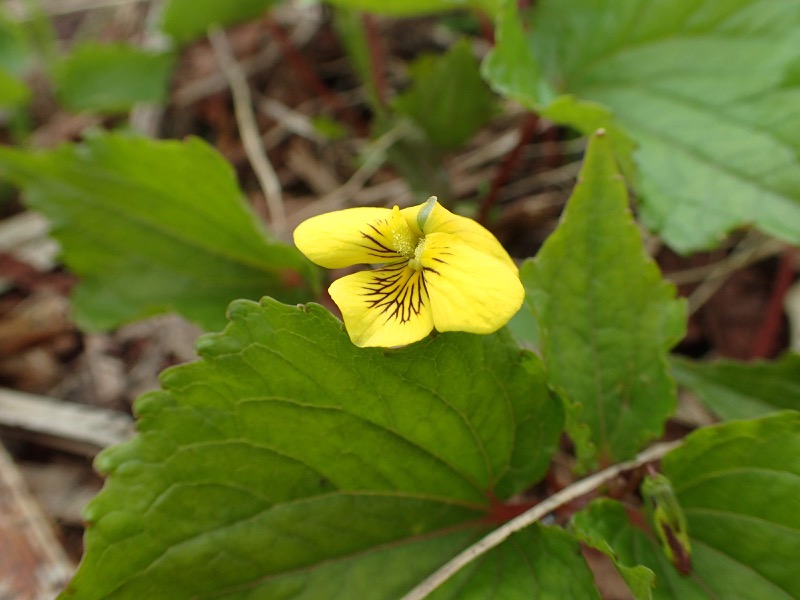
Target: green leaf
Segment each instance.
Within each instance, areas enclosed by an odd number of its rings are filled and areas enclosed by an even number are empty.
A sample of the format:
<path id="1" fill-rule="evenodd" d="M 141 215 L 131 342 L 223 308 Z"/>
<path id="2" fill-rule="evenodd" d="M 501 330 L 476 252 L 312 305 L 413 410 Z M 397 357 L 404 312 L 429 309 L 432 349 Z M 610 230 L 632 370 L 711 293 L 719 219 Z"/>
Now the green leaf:
<path id="1" fill-rule="evenodd" d="M 30 99 L 31 93 L 26 84 L 0 68 L 0 107 L 16 108 L 25 105 Z"/>
<path id="2" fill-rule="evenodd" d="M 372 110 L 377 113 L 381 112 L 384 108 L 381 102 L 372 72 L 373 68 L 373 58 L 364 27 L 362 12 L 344 7 L 335 9 L 333 22 L 337 35 L 346 53 L 350 66 L 363 84 L 369 104 Z"/>
<path id="3" fill-rule="evenodd" d="M 0 108 L 7 108 L 14 109 L 24 106 L 30 99 L 32 93 L 22 78 L 33 64 L 35 56 L 35 51 L 22 24 L 6 17 L 0 6 Z"/>
<path id="4" fill-rule="evenodd" d="M 512 318 L 507 327 L 511 333 L 523 348 L 540 354 L 540 336 L 539 325 L 535 315 L 535 308 L 531 302 L 534 286 L 531 274 L 536 270 L 531 261 L 525 261 L 520 268 L 520 278 L 525 289 L 526 295 L 521 308 Z"/>
<path id="5" fill-rule="evenodd" d="M 25 190 L 26 204 L 44 213 L 53 224 L 53 235 L 62 245 L 64 263 L 81 279 L 73 294 L 75 317 L 87 329 L 106 329 L 153 314 L 175 311 L 211 330 L 224 325 L 226 305 L 234 298 L 259 298 L 266 293 L 293 303 L 312 298 L 317 288 L 317 271 L 296 249 L 270 239 L 241 196 L 231 167 L 211 148 L 196 138 L 185 142 L 157 141 L 111 134 L 98 135 L 83 144 L 40 153 L 0 147 L 0 173 Z"/>
<path id="6" fill-rule="evenodd" d="M 653 588 L 655 584 L 655 575 L 652 569 L 637 563 L 641 560 L 641 553 L 634 550 L 644 548 L 651 550 L 656 546 L 640 531 L 632 528 L 624 507 L 616 501 L 601 498 L 593 501 L 585 508 L 573 516 L 570 527 L 579 540 L 600 551 L 610 558 L 637 600 L 650 600 L 653 596 Z"/>
<path id="7" fill-rule="evenodd" d="M 327 4 L 343 8 L 359 10 L 379 14 L 398 16 L 413 16 L 471 8 L 481 10 L 492 16 L 497 10 L 500 0 L 392 0 L 388 3 L 384 0 L 327 0 Z"/>
<path id="8" fill-rule="evenodd" d="M 197 38 L 205 36 L 210 26 L 215 25 L 225 26 L 256 18 L 261 15 L 270 7 L 277 4 L 277 0 L 240 0 L 225 2 L 217 0 L 168 0 L 163 9 L 161 28 L 164 33 L 170 36 L 179 44 L 185 44 Z"/>
<path id="9" fill-rule="evenodd" d="M 547 107 L 539 111 L 541 115 L 555 122 L 568 124 L 580 131 L 591 133 L 599 129 L 605 129 L 616 159 L 624 176 L 630 181 L 636 181 L 637 171 L 633 156 L 636 145 L 626 130 L 620 126 L 608 109 L 596 103 L 579 100 L 572 95 L 562 95 L 553 100 Z"/>
<path id="10" fill-rule="evenodd" d="M 800 241 L 800 120 L 796 108 L 800 100 L 800 3 L 769 0 L 677 0 L 655 4 L 648 0 L 574 0 L 567 11 L 559 0 L 542 0 L 522 23 L 516 16 L 515 1 L 507 0 L 497 35 L 499 42 L 484 71 L 500 91 L 542 111 L 546 116 L 591 132 L 597 125 L 599 106 L 613 116 L 614 136 L 624 131 L 639 145 L 635 157 L 644 220 L 675 248 L 684 252 L 711 247 L 733 228 L 752 223 L 771 234 L 796 244 Z M 576 98 L 587 114 L 554 106 L 561 94 Z"/>
<path id="11" fill-rule="evenodd" d="M 167 97 L 168 85 L 175 58 L 172 53 L 148 51 L 128 44 L 101 44 L 94 42 L 85 42 L 78 46 L 55 67 L 54 76 L 58 98 L 63 105 L 73 111 L 126 112 L 137 103 L 150 102 L 164 102 Z"/>
<path id="12" fill-rule="evenodd" d="M 82 565 L 62 598 L 248 598 L 293 599 L 346 598 L 395 599 L 485 532 L 496 504 L 543 477 L 559 439 L 564 413 L 548 392 L 537 356 L 520 351 L 503 331 L 486 337 L 461 333 L 442 334 L 399 350 L 359 349 L 351 343 L 341 323 L 320 306 L 291 307 L 267 298 L 260 305 L 241 300 L 230 305 L 231 322 L 223 333 L 204 336 L 198 346 L 202 361 L 170 369 L 162 377 L 164 391 L 147 394 L 136 403 L 139 433 L 132 441 L 101 453 L 95 465 L 109 476 L 103 491 L 87 506 L 87 549 Z"/>
<path id="13" fill-rule="evenodd" d="M 701 363 L 678 357 L 672 357 L 672 372 L 678 383 L 696 393 L 702 402 L 722 419 L 754 418 L 783 409 L 800 409 L 800 354 L 788 353 L 775 362 L 762 361 L 746 363 L 729 360 L 723 360 L 712 363 Z"/>
<path id="14" fill-rule="evenodd" d="M 417 59 L 409 68 L 412 81 L 411 87 L 394 99 L 393 106 L 399 113 L 408 115 L 419 125 L 434 144 L 445 150 L 453 150 L 468 141 L 492 116 L 495 106 L 494 96 L 481 77 L 479 66 L 468 40 L 462 39 L 445 54 L 439 57 L 427 55 Z"/>
<path id="15" fill-rule="evenodd" d="M 515 100 L 533 110 L 539 110 L 557 98 L 559 94 L 547 80 L 538 59 L 531 51 L 530 44 L 520 23 L 520 17 L 517 2 L 503 0 L 496 22 L 495 46 L 486 58 L 482 67 L 484 76 L 498 93 Z M 601 122 L 597 127 L 604 126 Z"/>
<path id="16" fill-rule="evenodd" d="M 35 50 L 25 27 L 19 22 L 9 19 L 3 12 L 0 6 L 0 71 L 4 71 L 9 74 L 19 76 L 24 74 L 33 64 L 35 57 Z"/>
<path id="17" fill-rule="evenodd" d="M 688 437 L 685 444 L 665 457 L 662 462 L 662 469 L 672 482 L 679 502 L 685 513 L 692 542 L 693 579 L 697 580 L 712 598 L 756 598 L 787 599 L 800 597 L 800 579 L 797 575 L 797 550 L 800 546 L 800 513 L 797 509 L 797 500 L 800 496 L 800 412 L 787 411 L 751 421 L 736 421 L 697 431 Z"/>
<path id="18" fill-rule="evenodd" d="M 489 598 L 502 598 L 506 600 L 562 600 L 570 598 L 585 600 L 599 599 L 599 595 L 594 585 L 593 576 L 581 554 L 580 547 L 575 539 L 559 527 L 547 527 L 536 524 L 519 532 L 479 559 L 470 563 L 443 586 L 429 596 L 429 600 L 483 600 Z"/>
<path id="19" fill-rule="evenodd" d="M 629 211 L 626 188 L 616 168 L 608 139 L 599 133 L 591 139 L 579 179 L 556 231 L 548 238 L 533 262 L 523 267 L 521 274 L 539 329 L 540 346 L 551 383 L 572 405 L 568 427 L 584 466 L 624 459 L 634 455 L 644 443 L 660 435 L 675 406 L 675 386 L 667 371 L 666 352 L 682 337 L 685 325 L 685 304 L 675 298 L 675 287 L 661 279 L 658 268 L 645 251 L 638 229 Z"/>

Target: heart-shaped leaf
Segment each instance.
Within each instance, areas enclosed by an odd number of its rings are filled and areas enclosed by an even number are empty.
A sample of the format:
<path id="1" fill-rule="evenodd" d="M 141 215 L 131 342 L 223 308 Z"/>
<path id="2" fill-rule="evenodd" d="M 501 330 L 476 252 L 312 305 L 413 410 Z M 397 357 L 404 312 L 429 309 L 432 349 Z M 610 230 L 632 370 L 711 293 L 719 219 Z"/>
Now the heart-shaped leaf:
<path id="1" fill-rule="evenodd" d="M 63 598 L 397 598 L 482 533 L 506 513 L 498 503 L 541 478 L 557 445 L 563 421 L 561 405 L 548 393 L 542 367 L 535 355 L 520 351 L 505 332 L 487 336 L 446 333 L 399 350 L 359 349 L 350 342 L 340 323 L 320 306 L 290 307 L 266 298 L 261 305 L 238 300 L 230 308 L 232 322 L 223 333 L 204 336 L 198 345 L 202 361 L 173 369 L 163 375 L 164 390 L 144 396 L 137 403 L 139 435 L 130 442 L 101 454 L 96 465 L 110 476 L 102 493 L 87 507 L 87 549 L 83 563 Z"/>

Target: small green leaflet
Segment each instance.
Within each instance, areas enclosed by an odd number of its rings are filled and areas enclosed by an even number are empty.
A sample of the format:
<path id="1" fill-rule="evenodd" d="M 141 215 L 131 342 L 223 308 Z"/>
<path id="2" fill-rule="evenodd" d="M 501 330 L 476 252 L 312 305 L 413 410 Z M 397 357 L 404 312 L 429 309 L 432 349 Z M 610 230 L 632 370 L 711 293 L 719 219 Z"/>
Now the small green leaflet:
<path id="1" fill-rule="evenodd" d="M 209 28 L 214 25 L 225 26 L 256 18 L 264 13 L 272 6 L 276 4 L 278 0 L 237 0 L 233 2 L 221 2 L 217 0 L 167 0 L 163 7 L 161 23 L 161 30 L 182 45 L 201 37 L 205 37 Z"/>
<path id="2" fill-rule="evenodd" d="M 495 97 L 481 77 L 478 63 L 473 54 L 471 44 L 463 38 L 443 56 L 424 55 L 416 60 L 409 69 L 412 80 L 412 86 L 394 99 L 392 106 L 397 112 L 410 116 L 435 146 L 444 150 L 454 150 L 470 139 L 488 120 L 495 110 Z"/>
<path id="3" fill-rule="evenodd" d="M 0 109 L 5 108 L 17 108 L 26 104 L 30 100 L 31 92 L 27 85 L 1 68 L 0 69 Z"/>
<path id="4" fill-rule="evenodd" d="M 128 44 L 101 44 L 87 41 L 77 46 L 55 66 L 54 77 L 58 98 L 64 106 L 73 111 L 126 112 L 139 102 L 166 102 L 169 82 L 175 57 L 170 52 L 152 52 Z"/>
<path id="5" fill-rule="evenodd" d="M 379 14 L 398 16 L 412 16 L 464 9 L 468 8 L 479 9 L 490 15 L 495 14 L 500 0 L 392 0 L 388 2 L 380 0 L 329 0 L 328 4 L 339 7 L 364 11 Z"/>
<path id="6" fill-rule="evenodd" d="M 35 50 L 24 25 L 8 18 L 0 6 L 0 109 L 14 109 L 23 106 L 30 100 L 31 91 L 21 77 L 29 71 L 34 62 L 35 56 Z"/>
<path id="7" fill-rule="evenodd" d="M 688 536 L 685 515 L 675 495 L 671 482 L 662 473 L 646 474 L 640 488 L 640 492 L 645 502 L 651 525 L 661 543 L 662 549 L 675 568 L 684 575 L 688 575 L 691 571 L 691 544 Z"/>

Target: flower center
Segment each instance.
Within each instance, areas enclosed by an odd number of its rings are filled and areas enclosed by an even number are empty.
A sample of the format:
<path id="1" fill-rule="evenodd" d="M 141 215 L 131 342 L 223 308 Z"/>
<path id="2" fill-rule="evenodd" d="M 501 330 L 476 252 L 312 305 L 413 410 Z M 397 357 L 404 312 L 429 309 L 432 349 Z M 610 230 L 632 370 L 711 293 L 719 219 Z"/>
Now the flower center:
<path id="1" fill-rule="evenodd" d="M 423 235 L 419 240 L 414 251 L 413 258 L 409 258 L 408 266 L 417 271 L 422 269 L 421 259 L 424 251 L 425 245 L 425 238 Z"/>
<path id="2" fill-rule="evenodd" d="M 399 254 L 406 258 L 410 258 L 414 255 L 417 242 L 416 236 L 414 236 L 408 228 L 404 226 L 403 228 L 395 228 L 392 232 L 394 249 Z"/>

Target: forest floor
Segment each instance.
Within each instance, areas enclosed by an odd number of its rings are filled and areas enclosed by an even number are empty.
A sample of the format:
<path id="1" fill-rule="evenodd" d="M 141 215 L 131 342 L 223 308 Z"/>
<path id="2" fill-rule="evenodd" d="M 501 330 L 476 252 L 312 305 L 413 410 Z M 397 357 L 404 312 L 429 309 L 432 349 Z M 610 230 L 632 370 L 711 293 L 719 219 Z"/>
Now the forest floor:
<path id="1" fill-rule="evenodd" d="M 3 566 L 23 559 L 32 573 L 43 564 L 61 565 L 68 571 L 82 557 L 82 508 L 103 484 L 91 467 L 92 458 L 103 447 L 132 435 L 132 403 L 139 395 L 158 386 L 158 372 L 169 366 L 192 360 L 199 328 L 175 316 L 162 316 L 104 333 L 82 333 L 70 318 L 69 293 L 76 279 L 58 263 L 58 247 L 47 236 L 47 222 L 27 210 L 16 192 L 6 190 L 0 208 L 0 507 L 22 503 L 24 513 L 0 518 L 0 535 L 36 536 L 32 529 L 46 532 L 30 556 L 20 557 L 12 544 L 0 544 L 0 583 Z M 390 164 L 361 162 L 363 155 L 386 141 L 370 139 L 372 117 L 361 82 L 351 68 L 326 9 L 282 7 L 263 18 L 226 30 L 234 59 L 246 74 L 251 104 L 256 110 L 258 135 L 281 183 L 288 231 L 307 216 L 349 206 L 409 205 L 413 191 Z M 517 260 L 533 255 L 556 225 L 580 165 L 583 141 L 512 104 L 504 104 L 500 113 L 460 149 L 444 156 L 439 166 L 451 188 L 442 194 L 465 212 L 485 216 L 488 226 Z M 799 309 L 783 307 L 797 266 L 794 252 L 753 232 L 740 231 L 713 252 L 680 257 L 646 234 L 646 245 L 666 275 L 689 300 L 691 316 L 687 335 L 675 351 L 695 357 L 728 357 L 747 360 L 778 355 L 791 343 L 790 318 Z M 268 208 L 242 140 L 220 51 L 206 39 L 188 46 L 180 55 L 167 104 L 130 115 L 133 122 L 154 137 L 178 139 L 192 135 L 209 141 L 234 166 L 243 189 L 257 213 L 266 218 Z M 442 19 L 370 19 L 365 20 L 380 66 L 378 90 L 390 97 L 407 84 L 409 62 L 422 53 L 442 53 L 458 36 Z M 71 2 L 65 11 L 48 3 L 62 49 L 87 36 L 100 41 L 145 41 L 148 2 L 129 2 L 115 7 L 91 8 L 93 2 Z M 59 106 L 46 79 L 40 78 L 31 110 L 29 144 L 43 149 L 78 140 L 88 128 L 118 126 L 121 119 L 69 113 Z M 314 126 L 319 115 L 347 125 L 348 134 L 334 140 L 321 137 Z M 709 416 L 688 403 L 673 425 L 686 429 L 706 422 Z M 491 43 L 476 20 L 475 51 L 484 55 Z M 610 582 L 605 593 L 608 598 L 626 597 Z M 0 120 L 0 144 L 10 140 Z"/>

